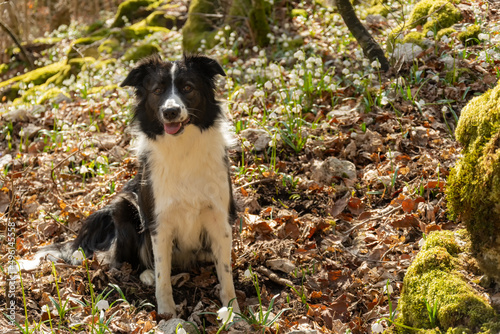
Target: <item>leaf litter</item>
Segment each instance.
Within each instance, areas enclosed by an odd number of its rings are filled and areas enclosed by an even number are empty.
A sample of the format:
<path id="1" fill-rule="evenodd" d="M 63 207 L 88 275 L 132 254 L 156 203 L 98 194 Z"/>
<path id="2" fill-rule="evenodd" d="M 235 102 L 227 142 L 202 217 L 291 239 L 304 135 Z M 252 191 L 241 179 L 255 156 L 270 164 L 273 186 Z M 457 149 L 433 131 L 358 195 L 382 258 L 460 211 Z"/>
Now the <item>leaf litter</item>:
<path id="1" fill-rule="evenodd" d="M 235 71 L 249 68 L 257 72 L 264 64 L 294 83 L 293 69 L 298 60 L 291 57 L 267 55 L 268 60 L 258 51 L 227 64 L 229 77 L 221 83 L 221 96 L 231 95 L 229 107 L 233 124 L 260 130 L 253 139 L 236 129 L 239 145 L 229 150 L 234 191 L 241 210 L 233 226 L 233 272 L 241 309 L 256 308 L 259 303 L 255 287 L 245 274 L 250 267 L 258 278 L 262 303 L 266 308 L 275 296 L 272 312 L 288 309 L 278 320 L 277 325 L 266 329 L 268 333 L 314 328 L 318 333 L 367 333 L 374 320 L 390 312 L 384 288 L 389 281 L 392 290 L 392 310 L 396 307 L 405 271 L 420 248 L 419 243 L 423 235 L 435 230 L 457 228 L 456 224 L 447 219 L 444 192 L 448 172 L 461 152 L 452 135 L 455 122 L 453 117 L 473 95 L 485 91 L 497 80 L 493 65 L 481 60 L 481 50 L 472 46 L 469 57 L 459 61 L 470 73 L 455 84 L 448 84 L 444 79 L 410 82 L 411 74 L 438 76 L 444 65 L 438 56 L 453 53 L 448 44 L 438 42 L 411 64 L 403 64 L 397 75 L 407 88 L 398 91 L 394 78 L 375 76 L 369 84 L 380 87 L 379 96 L 387 96 L 391 103 L 365 103 L 370 90 L 360 91 L 351 72 L 363 61 L 352 38 L 339 44 L 345 54 L 341 57 L 330 48 L 327 36 L 310 34 L 312 27 L 327 32 L 316 15 L 308 22 L 295 17 L 288 28 L 279 28 L 284 34 L 305 36 L 305 43 L 311 45 L 309 56 L 330 67 L 332 77 L 343 78 L 336 87 L 318 95 L 307 93 L 309 101 L 300 100 L 307 108 L 293 104 L 290 110 L 277 109 L 288 99 L 293 99 L 293 89 L 285 86 L 278 89 L 280 94 L 254 94 L 263 91 L 264 82 L 256 86 Z M 127 181 L 134 176 L 137 163 L 133 153 L 133 140 L 128 128 L 131 92 L 118 89 L 85 97 L 74 91 L 71 101 L 8 111 L 1 116 L 12 128 L 2 133 L 1 147 L 5 161 L 0 192 L 1 225 L 5 229 L 9 220 L 16 223 L 16 255 L 29 258 L 41 246 L 74 238 L 84 218 L 110 201 Z M 51 318 L 57 333 L 86 331 L 101 315 L 92 312 L 89 301 L 115 283 L 123 291 L 126 301 L 114 289 L 107 301 L 113 306 L 104 311 L 111 333 L 145 333 L 155 328 L 160 320 L 154 309 L 154 288 L 143 285 L 134 270 L 127 263 L 118 268 L 109 268 L 97 259 L 85 260 L 87 267 L 56 263 L 58 290 L 50 261 L 43 262 L 39 269 L 22 272 L 25 301 L 20 286 L 16 288 L 15 305 L 26 305 L 26 312 L 16 312 L 17 323 L 42 323 L 39 328 L 49 331 Z M 174 298 L 178 305 L 180 317 L 204 326 L 206 333 L 216 333 L 220 325 L 214 314 L 219 310 L 218 283 L 214 267 L 207 265 L 174 274 Z M 58 296 L 70 306 L 67 315 L 60 317 L 53 301 Z M 2 262 L 7 263 L 8 246 L 2 242 Z M 0 305 L 10 302 L 2 293 Z M 258 330 L 246 328 L 239 332 L 253 332 Z M 305 5 L 306 10 L 314 10 L 313 5 Z M 218 56 L 217 51 L 206 51 L 213 56 Z M 3 318 L 4 328 L 12 328 Z M 338 32 L 347 33 L 341 26 Z"/>

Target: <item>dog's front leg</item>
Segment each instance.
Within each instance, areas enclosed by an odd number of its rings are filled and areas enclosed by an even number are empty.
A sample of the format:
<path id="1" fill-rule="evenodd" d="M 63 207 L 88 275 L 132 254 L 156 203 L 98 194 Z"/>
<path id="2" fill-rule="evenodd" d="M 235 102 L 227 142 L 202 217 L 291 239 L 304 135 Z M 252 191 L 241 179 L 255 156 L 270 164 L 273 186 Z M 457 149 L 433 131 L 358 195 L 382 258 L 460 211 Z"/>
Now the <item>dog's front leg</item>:
<path id="1" fill-rule="evenodd" d="M 172 293 L 171 276 L 172 252 L 172 247 L 173 243 L 172 236 L 172 232 L 166 225 L 156 229 L 152 236 L 152 244 L 154 257 L 155 267 L 156 297 L 158 305 L 158 314 L 172 314 L 175 318 L 176 314 L 176 308 Z"/>
<path id="2" fill-rule="evenodd" d="M 228 306 L 230 301 L 232 300 L 233 311 L 239 313 L 240 309 L 236 297 L 233 280 L 231 266 L 232 234 L 231 227 L 228 222 L 228 218 L 227 214 L 210 210 L 206 217 L 209 220 L 207 230 L 211 243 L 211 248 L 215 262 L 218 279 L 221 286 L 220 297 L 223 305 Z"/>

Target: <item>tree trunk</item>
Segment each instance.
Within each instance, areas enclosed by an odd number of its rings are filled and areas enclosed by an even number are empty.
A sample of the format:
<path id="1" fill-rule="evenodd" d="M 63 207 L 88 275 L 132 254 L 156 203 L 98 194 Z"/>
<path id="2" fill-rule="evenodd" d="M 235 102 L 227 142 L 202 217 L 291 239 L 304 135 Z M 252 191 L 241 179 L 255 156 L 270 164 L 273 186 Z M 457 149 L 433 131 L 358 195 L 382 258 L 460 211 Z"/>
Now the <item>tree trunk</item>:
<path id="1" fill-rule="evenodd" d="M 0 28 L 6 32 L 12 39 L 14 42 L 19 48 L 20 49 L 23 56 L 27 62 L 28 64 L 29 69 L 32 70 L 34 69 L 34 65 L 30 55 L 28 53 L 24 47 L 13 32 L 1 21 L 0 22 Z"/>
<path id="2" fill-rule="evenodd" d="M 340 14 L 348 28 L 362 48 L 364 53 L 371 61 L 378 60 L 381 66 L 381 68 L 384 72 L 389 71 L 390 65 L 382 49 L 363 25 L 357 17 L 350 1 L 351 0 L 336 0 L 336 4 Z"/>

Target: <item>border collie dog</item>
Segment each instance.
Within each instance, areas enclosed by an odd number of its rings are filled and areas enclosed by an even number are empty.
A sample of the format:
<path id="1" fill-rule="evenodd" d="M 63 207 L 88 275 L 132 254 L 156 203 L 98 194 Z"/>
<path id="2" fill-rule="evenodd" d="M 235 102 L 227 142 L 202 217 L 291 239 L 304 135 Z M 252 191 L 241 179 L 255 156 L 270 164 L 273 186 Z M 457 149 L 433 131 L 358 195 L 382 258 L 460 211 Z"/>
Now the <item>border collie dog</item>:
<path id="1" fill-rule="evenodd" d="M 185 267 L 197 260 L 213 260 L 221 287 L 220 299 L 227 306 L 231 300 L 235 311 L 239 312 L 233 282 L 231 267 L 232 232 L 230 221 L 235 212 L 226 149 L 230 140 L 221 103 L 216 100 L 214 77 L 226 74 L 216 60 L 203 56 L 186 56 L 180 61 L 163 61 L 157 56 L 143 59 L 128 75 L 121 85 L 135 87 L 136 104 L 134 112 L 133 123 L 137 131 L 139 169 L 135 178 L 128 182 L 112 202 L 86 219 L 76 239 L 67 243 L 50 246 L 36 255 L 39 260 L 44 254 L 74 263 L 79 261 L 70 255 L 81 246 L 87 257 L 101 251 L 114 267 L 126 261 L 142 271 L 139 278 L 146 284 L 156 284 L 157 311 L 161 314 L 177 314 L 172 292 L 171 279 L 171 266 Z"/>

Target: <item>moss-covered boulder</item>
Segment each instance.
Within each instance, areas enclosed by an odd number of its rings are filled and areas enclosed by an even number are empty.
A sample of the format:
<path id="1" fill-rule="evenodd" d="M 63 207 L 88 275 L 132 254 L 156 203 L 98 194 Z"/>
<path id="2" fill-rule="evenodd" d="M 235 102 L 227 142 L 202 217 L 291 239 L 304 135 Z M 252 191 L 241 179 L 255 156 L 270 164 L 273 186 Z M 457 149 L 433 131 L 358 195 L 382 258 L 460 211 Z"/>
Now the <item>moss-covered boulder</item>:
<path id="1" fill-rule="evenodd" d="M 272 7 L 266 0 L 232 0 L 230 8 L 223 8 L 226 19 L 221 21 L 214 15 L 219 8 L 215 8 L 215 3 L 211 0 L 192 0 L 188 12 L 188 18 L 182 30 L 183 34 L 183 48 L 185 52 L 197 52 L 202 43 L 200 42 L 205 39 L 207 48 L 212 48 L 216 43 L 215 37 L 219 30 L 213 28 L 215 27 L 228 25 L 233 29 L 238 28 L 243 22 L 247 22 L 251 29 L 255 44 L 262 47 L 269 43 L 268 35 L 270 31 L 268 20 Z M 238 17 L 248 18 L 248 20 L 233 20 Z M 226 34 L 231 31 L 225 31 Z"/>
<path id="2" fill-rule="evenodd" d="M 479 34 L 481 33 L 481 29 L 479 25 L 474 24 L 467 27 L 465 31 L 460 32 L 457 37 L 462 43 L 466 46 L 476 45 L 479 44 Z"/>
<path id="3" fill-rule="evenodd" d="M 454 329 L 462 327 L 468 328 L 472 333 L 477 333 L 487 326 L 495 325 L 496 313 L 485 298 L 469 284 L 461 273 L 464 268 L 461 258 L 468 250 L 468 239 L 463 230 L 458 233 L 447 231 L 434 232 L 430 234 L 421 250 L 409 268 L 405 276 L 403 289 L 398 304 L 399 314 L 397 322 L 414 328 L 433 330 L 437 333 L 454 333 Z M 440 329 L 432 329 L 426 305 L 433 307 L 437 303 L 437 312 L 434 324 Z M 404 327 L 395 327 L 392 332 L 405 332 Z"/>
<path id="4" fill-rule="evenodd" d="M 166 28 L 160 27 L 154 27 L 138 25 L 131 25 L 133 26 L 126 27 L 122 29 L 118 32 L 118 36 L 120 36 L 128 40 L 137 40 L 142 39 L 146 36 L 159 32 L 167 34 L 170 30 Z"/>
<path id="5" fill-rule="evenodd" d="M 120 43 L 118 39 L 114 38 L 111 38 L 104 41 L 100 44 L 98 48 L 98 52 L 102 54 L 102 53 L 107 54 L 111 54 L 120 47 Z"/>
<path id="6" fill-rule="evenodd" d="M 455 1 L 451 0 L 422 0 L 415 5 L 407 22 L 401 24 L 397 27 L 389 34 L 388 45 L 389 49 L 392 50 L 395 43 L 403 38 L 407 30 L 422 26 L 422 32 L 424 36 L 430 31 L 436 34 L 438 34 L 440 30 L 450 27 L 459 22 L 462 18 L 460 10 L 454 5 Z"/>
<path id="7" fill-rule="evenodd" d="M 5 97 L 10 100 L 14 100 L 18 95 L 18 93 L 22 86 L 31 84 L 34 86 L 40 85 L 48 81 L 52 78 L 56 76 L 68 66 L 64 60 L 60 62 L 56 63 L 43 67 L 34 70 L 2 82 L 0 82 L 0 98 Z"/>
<path id="8" fill-rule="evenodd" d="M 99 57 L 99 53 L 98 49 L 100 42 L 105 36 L 93 36 L 91 37 L 84 37 L 77 39 L 71 43 L 70 48 L 68 52 L 68 59 L 86 57 L 92 57 L 97 58 Z"/>
<path id="9" fill-rule="evenodd" d="M 136 61 L 156 53 L 160 52 L 161 50 L 157 45 L 151 44 L 145 44 L 136 46 L 133 47 L 128 49 L 125 54 L 124 53 L 123 59 L 127 61 Z"/>
<path id="10" fill-rule="evenodd" d="M 112 27 L 122 27 L 126 24 L 124 18 L 130 22 L 142 17 L 143 17 L 150 13 L 145 10 L 148 6 L 154 5 L 159 2 L 156 0 L 126 0 L 119 5 Z M 141 7 L 143 10 L 141 11 Z"/>
<path id="11" fill-rule="evenodd" d="M 500 282 L 500 83 L 494 88 L 489 90 L 482 95 L 473 99 L 463 108 L 455 133 L 457 139 L 463 146 L 463 157 L 457 161 L 448 178 L 447 192 L 448 205 L 452 219 L 460 219 L 465 225 L 471 236 L 472 244 L 472 249 L 479 263 L 486 274 Z"/>

